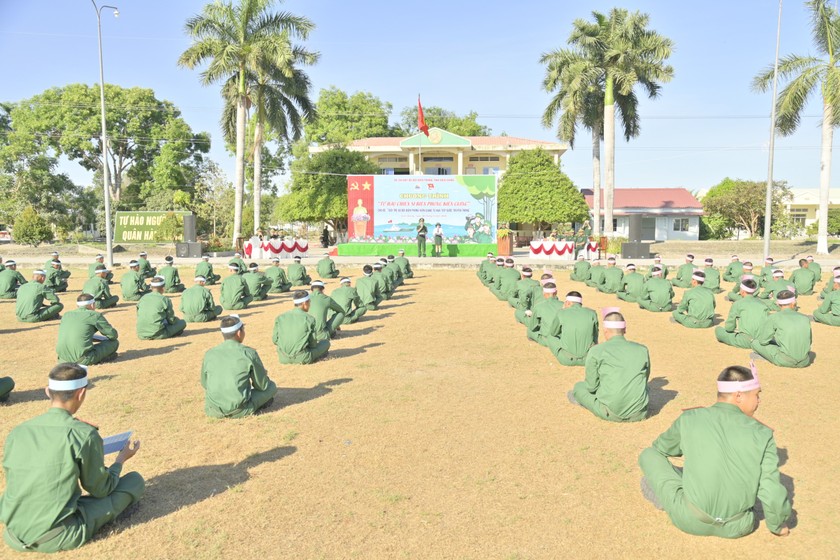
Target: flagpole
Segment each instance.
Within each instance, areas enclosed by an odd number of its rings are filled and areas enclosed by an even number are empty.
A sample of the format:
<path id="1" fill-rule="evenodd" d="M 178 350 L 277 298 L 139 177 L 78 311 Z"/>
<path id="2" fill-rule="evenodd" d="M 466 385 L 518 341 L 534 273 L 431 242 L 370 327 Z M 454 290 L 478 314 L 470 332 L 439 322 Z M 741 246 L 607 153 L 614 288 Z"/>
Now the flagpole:
<path id="1" fill-rule="evenodd" d="M 423 167 L 422 154 L 422 137 L 420 137 L 418 147 L 419 145 L 418 158 L 418 164 L 420 167 L 420 175 L 423 175 L 423 171 L 424 171 Z M 418 111 L 420 107 L 420 94 L 418 94 Z M 420 131 L 418 125 L 418 133 L 423 131 Z M 419 117 L 418 120 L 419 122 Z"/>

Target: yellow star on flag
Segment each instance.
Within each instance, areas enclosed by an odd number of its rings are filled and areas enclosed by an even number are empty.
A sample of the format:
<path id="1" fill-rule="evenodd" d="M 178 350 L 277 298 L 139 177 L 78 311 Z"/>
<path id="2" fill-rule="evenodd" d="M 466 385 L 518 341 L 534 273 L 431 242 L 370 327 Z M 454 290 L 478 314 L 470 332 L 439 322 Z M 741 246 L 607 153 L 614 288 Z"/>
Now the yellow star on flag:
<path id="1" fill-rule="evenodd" d="M 370 185 L 370 183 L 366 181 L 366 182 L 362 184 L 363 188 L 363 190 L 370 190 L 371 183 Z"/>

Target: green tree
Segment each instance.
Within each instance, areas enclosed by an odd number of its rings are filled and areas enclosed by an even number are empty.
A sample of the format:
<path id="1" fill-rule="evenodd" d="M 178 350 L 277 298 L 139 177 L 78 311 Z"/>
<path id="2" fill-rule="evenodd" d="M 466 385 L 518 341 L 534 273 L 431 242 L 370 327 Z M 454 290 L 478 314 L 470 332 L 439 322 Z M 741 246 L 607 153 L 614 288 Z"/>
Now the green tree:
<path id="1" fill-rule="evenodd" d="M 540 149 L 521 152 L 510 158 L 509 165 L 503 176 L 499 187 L 498 204 L 499 219 L 501 222 L 532 223 L 545 230 L 551 223 L 580 222 L 589 217 L 589 209 L 582 194 L 554 162 L 552 156 Z"/>
<path id="2" fill-rule="evenodd" d="M 464 116 L 459 116 L 454 112 L 435 106 L 431 106 L 423 108 L 425 121 L 428 126 L 440 128 L 460 136 L 487 136 L 491 134 L 491 128 L 477 123 L 478 114 L 473 111 Z M 401 113 L 401 126 L 404 135 L 414 135 L 420 131 L 417 127 L 418 113 L 418 107 L 414 105 L 405 108 Z"/>
<path id="3" fill-rule="evenodd" d="M 590 131 L 592 143 L 593 177 L 592 185 L 593 195 L 593 216 L 601 216 L 601 155 L 600 143 L 604 136 L 604 101 L 605 77 L 599 65 L 600 56 L 596 49 L 576 47 L 556 50 L 541 55 L 540 63 L 547 65 L 543 86 L 548 93 L 556 92 L 543 113 L 542 124 L 549 129 L 557 119 L 557 135 L 560 140 L 568 142 L 570 147 L 574 148 L 578 123 Z M 638 101 L 632 89 L 627 95 L 619 91 L 615 92 L 615 99 L 627 141 L 639 134 Z M 601 219 L 595 219 L 592 232 L 596 237 L 600 235 Z M 573 25 L 588 24 L 578 19 Z"/>
<path id="4" fill-rule="evenodd" d="M 377 165 L 367 160 L 362 153 L 349 151 L 345 148 L 333 148 L 314 154 L 308 154 L 307 147 L 303 142 L 295 147 L 295 159 L 291 165 L 292 179 L 289 193 L 280 197 L 275 207 L 274 221 L 328 222 L 336 232 L 346 233 L 348 207 L 346 174 L 378 174 L 380 170 Z"/>
<path id="5" fill-rule="evenodd" d="M 579 19 L 574 22 L 569 42 L 572 48 L 580 51 L 592 65 L 592 70 L 585 80 L 591 84 L 603 83 L 604 101 L 604 150 L 605 154 L 604 233 L 610 237 L 613 233 L 613 212 L 615 164 L 615 110 L 620 96 L 634 96 L 634 88 L 640 84 L 650 98 L 657 98 L 663 82 L 668 82 L 673 76 L 673 68 L 664 62 L 670 57 L 673 45 L 671 40 L 648 28 L 649 16 L 640 12 L 631 13 L 624 9 L 614 8 L 607 15 L 592 11 L 594 22 Z M 636 103 L 632 103 L 632 109 L 635 114 Z"/>
<path id="6" fill-rule="evenodd" d="M 735 227 L 746 231 L 749 238 L 757 234 L 765 216 L 765 203 L 766 183 L 761 181 L 748 181 L 737 179 L 724 178 L 718 185 L 713 186 L 702 200 L 705 214 L 712 216 L 719 216 L 723 219 L 728 221 Z M 774 183 L 773 198 L 773 213 L 783 212 L 784 202 L 792 197 L 785 181 L 778 181 Z"/>
<path id="7" fill-rule="evenodd" d="M 241 233 L 242 212 L 245 176 L 245 152 L 246 116 L 248 97 L 248 75 L 264 71 L 268 72 L 288 70 L 288 44 L 293 39 L 305 39 L 314 27 L 313 23 L 308 19 L 285 12 L 271 12 L 275 0 L 238 0 L 237 4 L 219 1 L 205 5 L 203 12 L 187 21 L 185 30 L 195 42 L 179 57 L 178 64 L 191 69 L 207 64 L 206 68 L 201 74 L 202 85 L 207 85 L 234 80 L 237 85 L 236 122 L 236 168 L 234 180 L 235 199 L 233 244 Z"/>
<path id="8" fill-rule="evenodd" d="M 130 184 L 132 191 L 124 202 L 133 202 L 157 189 L 179 187 L 191 184 L 196 168 L 211 145 L 207 133 L 194 133 L 171 102 L 158 100 L 151 89 L 129 88 L 106 84 L 106 115 L 109 139 L 107 152 L 111 183 L 109 187 L 112 198 L 118 202 L 123 200 L 124 189 Z M 12 131 L 7 152 L 14 159 L 21 159 L 33 154 L 53 153 L 76 162 L 89 171 L 97 171 L 103 166 L 102 155 L 99 87 L 82 84 L 74 84 L 59 88 L 52 88 L 32 98 L 13 104 L 10 114 Z"/>
<path id="9" fill-rule="evenodd" d="M 828 224 L 827 229 L 829 234 L 835 236 L 840 235 L 840 209 L 835 208 L 829 210 L 828 215 Z"/>
<path id="10" fill-rule="evenodd" d="M 26 207 L 20 215 L 15 219 L 13 229 L 13 237 L 16 242 L 23 244 L 37 246 L 42 243 L 53 240 L 53 232 L 46 220 L 37 213 L 31 205 Z"/>
<path id="11" fill-rule="evenodd" d="M 386 137 L 403 135 L 399 128 L 389 126 L 389 119 L 393 108 L 391 104 L 383 101 L 368 92 L 359 91 L 350 95 L 346 92 L 334 86 L 327 89 L 321 89 L 316 106 L 316 118 L 305 124 L 305 135 L 308 141 L 320 144 L 347 144 L 357 139 L 372 137 Z"/>
<path id="12" fill-rule="evenodd" d="M 731 238 L 733 225 L 731 220 L 724 217 L 718 214 L 708 214 L 700 217 L 699 230 L 699 238 L 702 240 L 716 240 Z"/>
<path id="13" fill-rule="evenodd" d="M 156 241 L 161 242 L 176 242 L 183 239 L 183 217 L 173 212 L 168 212 L 161 221 L 154 235 Z"/>
<path id="14" fill-rule="evenodd" d="M 827 0 L 811 0 L 805 3 L 811 13 L 811 31 L 813 40 L 818 52 L 823 57 L 788 55 L 779 60 L 778 75 L 783 80 L 790 80 L 780 93 L 777 100 L 777 129 L 782 136 L 790 135 L 798 128 L 803 110 L 810 95 L 818 88 L 822 96 L 822 126 L 820 188 L 820 197 L 817 217 L 818 221 L 817 254 L 828 254 L 828 217 L 833 129 L 840 124 L 840 16 Z M 753 89 L 762 92 L 766 92 L 773 82 L 774 64 L 753 78 Z"/>

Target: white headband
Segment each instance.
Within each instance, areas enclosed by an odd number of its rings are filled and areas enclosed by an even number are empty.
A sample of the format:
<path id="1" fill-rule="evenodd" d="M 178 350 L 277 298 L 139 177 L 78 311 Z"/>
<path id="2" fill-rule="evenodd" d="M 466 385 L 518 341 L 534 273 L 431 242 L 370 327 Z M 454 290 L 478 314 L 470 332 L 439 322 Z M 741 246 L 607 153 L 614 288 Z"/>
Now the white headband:
<path id="1" fill-rule="evenodd" d="M 626 266 L 626 269 L 632 270 L 636 270 L 636 266 L 632 264 Z"/>
<path id="2" fill-rule="evenodd" d="M 312 283 L 311 281 L 310 287 L 321 287 L 321 288 L 325 287 L 325 284 L 321 281 L 313 281 Z"/>
<path id="3" fill-rule="evenodd" d="M 206 278 L 204 276 L 198 275 L 200 276 L 196 276 L 194 279 L 195 282 L 206 282 Z"/>
<path id="4" fill-rule="evenodd" d="M 694 256 L 692 255 L 687 255 L 686 258 L 687 261 L 693 262 L 694 258 Z"/>
<path id="5" fill-rule="evenodd" d="M 95 303 L 95 299 L 88 299 L 90 300 L 77 301 L 76 303 L 77 307 L 82 308 L 83 308 Z"/>
<path id="6" fill-rule="evenodd" d="M 754 362 L 750 362 L 750 367 L 753 377 L 752 379 L 741 381 L 717 381 L 717 387 L 719 393 L 726 393 L 746 392 L 761 388 L 756 367 Z"/>
<path id="7" fill-rule="evenodd" d="M 567 295 L 565 299 L 565 300 L 569 302 L 582 303 L 582 297 L 574 296 Z"/>
<path id="8" fill-rule="evenodd" d="M 692 279 L 701 283 L 705 281 L 705 277 L 696 274 L 692 274 Z"/>
<path id="9" fill-rule="evenodd" d="M 238 315 L 231 315 L 231 317 L 238 319 L 238 322 L 234 325 L 227 327 L 221 327 L 220 329 L 223 334 L 231 334 L 236 332 L 240 330 L 244 325 Z"/>
<path id="10" fill-rule="evenodd" d="M 661 268 L 656 268 L 652 270 L 651 275 L 654 276 L 661 276 L 663 272 Z"/>
<path id="11" fill-rule="evenodd" d="M 609 329 L 626 329 L 626 321 L 604 321 L 603 324 L 604 328 Z"/>
<path id="12" fill-rule="evenodd" d="M 741 290 L 742 290 L 748 293 L 753 293 L 755 292 L 757 288 L 751 288 L 742 283 L 740 285 Z"/>
<path id="13" fill-rule="evenodd" d="M 351 283 L 351 279 L 347 277 L 345 277 L 340 280 L 340 283 L 345 283 L 349 284 Z"/>
<path id="14" fill-rule="evenodd" d="M 229 264 L 228 267 L 231 270 L 239 271 L 239 266 L 235 264 Z"/>
<path id="15" fill-rule="evenodd" d="M 796 298 L 795 296 L 790 298 L 784 299 L 777 299 L 776 302 L 779 305 L 787 305 L 792 304 L 796 302 Z"/>
<path id="16" fill-rule="evenodd" d="M 531 277 L 533 273 L 531 272 L 533 271 L 524 271 L 523 270 L 522 275 L 526 277 Z M 840 277 L 839 275 L 838 277 Z"/>
<path id="17" fill-rule="evenodd" d="M 68 380 L 59 380 L 49 379 L 48 386 L 49 390 L 62 391 L 74 391 L 78 389 L 86 387 L 88 384 L 88 376 L 81 377 L 83 378 Z"/>
<path id="18" fill-rule="evenodd" d="M 102 273 L 105 273 L 110 272 L 110 269 L 107 268 L 97 269 L 94 271 L 96 274 Z"/>
<path id="19" fill-rule="evenodd" d="M 579 260 L 583 260 L 585 259 L 585 255 L 582 253 L 580 253 L 577 258 Z"/>
<path id="20" fill-rule="evenodd" d="M 309 301 L 310 297 L 308 293 L 307 295 L 303 296 L 305 297 L 293 299 L 293 304 L 297 305 L 301 304 L 307 301 Z"/>
<path id="21" fill-rule="evenodd" d="M 34 271 L 33 270 L 33 275 L 37 275 L 46 276 L 46 274 L 44 270 L 38 269 Z"/>
<path id="22" fill-rule="evenodd" d="M 150 282 L 150 286 L 155 287 L 160 287 L 165 285 L 165 279 L 161 278 L 160 280 L 156 280 L 154 279 Z"/>
<path id="23" fill-rule="evenodd" d="M 544 293 L 548 294 L 552 294 L 557 292 L 557 289 L 555 288 L 545 288 L 544 286 L 543 291 Z"/>

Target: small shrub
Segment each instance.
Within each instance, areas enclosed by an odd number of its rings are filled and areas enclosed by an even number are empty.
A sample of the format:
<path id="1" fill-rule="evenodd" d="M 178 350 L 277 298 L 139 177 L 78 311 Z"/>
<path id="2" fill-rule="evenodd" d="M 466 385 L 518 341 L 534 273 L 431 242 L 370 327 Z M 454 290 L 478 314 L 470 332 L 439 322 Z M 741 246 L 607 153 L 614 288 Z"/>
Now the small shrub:
<path id="1" fill-rule="evenodd" d="M 39 215 L 31 205 L 26 207 L 14 223 L 13 236 L 16 242 L 24 244 L 31 245 L 36 247 L 42 243 L 52 241 L 53 237 L 53 232 L 46 220 Z"/>

